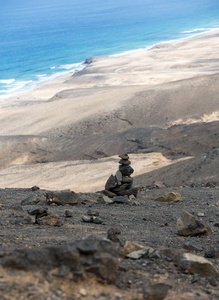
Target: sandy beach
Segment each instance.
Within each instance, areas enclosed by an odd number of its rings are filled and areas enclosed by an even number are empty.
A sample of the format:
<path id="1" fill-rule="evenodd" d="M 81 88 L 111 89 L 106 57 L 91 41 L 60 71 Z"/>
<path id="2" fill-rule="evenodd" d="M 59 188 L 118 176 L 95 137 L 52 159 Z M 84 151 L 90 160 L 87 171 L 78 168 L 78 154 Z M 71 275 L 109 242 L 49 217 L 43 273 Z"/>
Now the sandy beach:
<path id="1" fill-rule="evenodd" d="M 192 38 L 158 44 L 149 49 L 134 52 L 130 54 L 121 56 L 95 57 L 88 59 L 88 63 L 83 70 L 78 72 L 72 76 L 70 74 L 53 80 L 33 90 L 18 96 L 19 100 L 47 100 L 51 98 L 59 92 L 66 90 L 73 89 L 77 90 L 81 88 L 84 89 L 93 87 L 97 88 L 121 86 L 142 86 L 146 87 L 150 86 L 204 75 L 208 75 L 217 73 L 219 69 L 218 53 L 219 49 L 218 41 L 219 35 L 219 30 L 213 30 L 211 32 L 199 35 Z M 11 98 L 16 99 L 17 97 Z"/>
<path id="2" fill-rule="evenodd" d="M 128 137 L 124 134 L 127 144 L 123 144 L 121 139 L 117 135 L 123 132 L 140 128 L 150 129 L 155 127 L 165 130 L 175 125 L 219 122 L 219 31 L 212 32 L 188 39 L 159 44 L 150 49 L 123 56 L 99 57 L 91 58 L 84 69 L 75 74 L 70 74 L 51 81 L 33 90 L 1 102 L 0 113 L 0 130 L 1 142 L 0 155 L 3 167 L 0 169 L 1 187 L 26 187 L 36 184 L 43 188 L 60 190 L 66 188 L 87 191 L 91 191 L 103 189 L 106 180 L 113 170 L 117 168 L 117 161 L 115 157 L 121 151 L 136 152 L 133 158 L 133 164 L 138 161 L 135 170 L 135 175 L 142 174 L 175 162 L 177 162 L 165 157 L 153 148 L 154 155 L 140 153 L 140 148 L 133 148 L 134 139 L 138 139 L 135 135 Z M 217 146 L 219 136 L 215 136 L 213 146 L 209 144 L 210 149 Z M 155 145 L 156 139 L 153 132 L 149 140 Z M 183 154 L 183 158 L 192 156 L 192 151 Z M 72 149 L 78 145 L 77 156 Z M 81 152 L 84 156 L 80 157 Z"/>

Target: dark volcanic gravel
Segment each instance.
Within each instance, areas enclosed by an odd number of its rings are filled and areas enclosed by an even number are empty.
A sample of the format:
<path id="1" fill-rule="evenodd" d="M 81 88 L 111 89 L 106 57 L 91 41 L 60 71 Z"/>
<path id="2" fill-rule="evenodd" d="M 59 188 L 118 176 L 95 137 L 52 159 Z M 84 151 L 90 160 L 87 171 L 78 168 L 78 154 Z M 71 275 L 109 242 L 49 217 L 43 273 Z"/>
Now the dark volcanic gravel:
<path id="1" fill-rule="evenodd" d="M 19 247 L 45 246 L 49 244 L 58 245 L 68 243 L 78 239 L 86 238 L 90 235 L 94 234 L 101 238 L 105 238 L 109 228 L 116 227 L 120 229 L 122 237 L 126 240 L 134 241 L 145 244 L 152 247 L 158 247 L 162 246 L 174 248 L 181 248 L 185 239 L 177 234 L 176 226 L 176 222 L 182 211 L 185 210 L 193 214 L 203 213 L 204 217 L 199 218 L 208 223 L 213 231 L 210 238 L 204 236 L 196 237 L 195 240 L 203 243 L 204 249 L 217 246 L 219 242 L 218 229 L 214 224 L 219 221 L 219 208 L 215 206 L 219 199 L 219 189 L 215 188 L 170 188 L 152 189 L 142 188 L 139 192 L 136 205 L 118 204 L 117 203 L 108 205 L 93 202 L 88 200 L 73 206 L 68 205 L 60 206 L 48 206 L 42 201 L 35 205 L 29 205 L 21 206 L 21 201 L 33 194 L 39 194 L 43 200 L 46 191 L 41 190 L 33 192 L 28 189 L 4 189 L 0 190 L 0 198 L 1 208 L 0 212 L 1 240 L 1 247 L 11 249 Z M 28 209 L 41 205 L 46 207 L 61 219 L 62 226 L 45 226 L 34 224 L 30 224 Z M 181 194 L 181 201 L 174 203 L 157 202 L 153 200 L 161 195 L 173 191 Z M 105 222 L 102 224 L 86 223 L 82 221 L 82 217 L 87 214 L 88 209 L 99 212 L 99 217 Z M 72 213 L 72 217 L 66 217 L 65 210 L 67 210 Z M 83 194 L 83 198 L 86 198 L 86 194 Z M 91 198 L 88 194 L 87 199 Z"/>
<path id="2" fill-rule="evenodd" d="M 202 251 L 188 251 L 194 254 L 204 256 L 206 252 L 213 248 L 218 248 L 219 242 L 219 228 L 215 226 L 219 219 L 219 189 L 202 187 L 194 188 L 188 187 L 174 188 L 158 188 L 140 188 L 138 198 L 132 201 L 132 205 L 126 204 L 109 204 L 97 203 L 98 194 L 80 194 L 81 202 L 73 206 L 68 205 L 58 206 L 46 205 L 45 190 L 32 191 L 28 189 L 0 189 L 0 210 L 0 253 L 17 249 L 69 244 L 79 239 L 84 239 L 91 236 L 101 239 L 105 239 L 110 228 L 118 228 L 122 233 L 118 236 L 121 241 L 131 241 L 158 249 L 165 248 L 186 250 L 183 245 L 187 240 L 202 247 Z M 38 290 L 38 298 L 32 298 L 28 296 L 26 287 L 27 283 L 23 283 L 16 295 L 20 299 L 54 299 L 50 297 L 55 290 L 56 299 L 76 299 L 82 297 L 86 299 L 118 299 L 119 292 L 122 299 L 144 299 L 132 296 L 140 290 L 142 296 L 142 281 L 155 281 L 159 277 L 171 282 L 172 290 L 167 299 L 210 299 L 217 300 L 218 280 L 211 283 L 203 279 L 197 280 L 191 275 L 179 271 L 173 262 L 167 262 L 156 260 L 149 261 L 140 259 L 136 261 L 124 258 L 120 260 L 118 271 L 118 278 L 113 288 L 107 292 L 107 286 L 103 287 L 101 292 L 97 292 L 95 297 L 81 295 L 70 298 L 63 291 L 59 291 L 59 297 L 54 281 L 50 277 L 50 291 L 45 294 L 45 286 L 41 288 L 44 292 L 39 293 L 39 286 L 35 285 L 33 289 Z M 211 228 L 213 232 L 209 235 L 203 235 L 192 237 L 184 237 L 177 234 L 176 221 L 184 210 L 195 215 L 200 215 L 199 220 L 206 222 Z M 27 210 L 38 206 L 45 206 L 52 213 L 59 217 L 59 226 L 51 226 L 32 224 Z M 153 199 L 173 191 L 182 194 L 179 202 L 172 203 L 158 202 Z M 100 224 L 83 222 L 82 217 L 88 215 L 88 209 L 90 214 L 95 213 L 104 222 Z M 32 195 L 38 195 L 41 200 L 37 205 L 21 205 L 21 201 Z M 5 284 L 1 291 L 6 296 L 11 282 L 4 282 L 4 275 L 0 281 L 0 288 Z M 214 266 L 219 271 L 219 259 L 210 259 Z M 10 295 L 1 299 L 12 299 Z M 186 294 L 185 298 L 177 297 Z M 68 216 L 65 215 L 68 210 Z"/>

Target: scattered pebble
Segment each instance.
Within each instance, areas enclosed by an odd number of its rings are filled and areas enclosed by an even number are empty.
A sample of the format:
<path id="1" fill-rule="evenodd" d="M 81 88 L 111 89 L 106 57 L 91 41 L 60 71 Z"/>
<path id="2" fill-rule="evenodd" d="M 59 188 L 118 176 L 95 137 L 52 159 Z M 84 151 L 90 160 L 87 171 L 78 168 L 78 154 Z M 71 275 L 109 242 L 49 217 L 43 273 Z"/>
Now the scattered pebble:
<path id="1" fill-rule="evenodd" d="M 92 211 L 90 208 L 87 212 L 87 215 L 92 216 L 99 216 L 99 212 L 95 211 Z"/>
<path id="2" fill-rule="evenodd" d="M 81 288 L 80 291 L 79 291 L 81 296 L 87 296 L 87 292 L 85 288 Z"/>
<path id="3" fill-rule="evenodd" d="M 67 210 L 65 212 L 65 217 L 67 218 L 71 218 L 73 216 L 71 211 Z"/>
<path id="4" fill-rule="evenodd" d="M 83 216 L 82 219 L 82 221 L 90 223 L 101 224 L 105 223 L 104 222 L 103 220 L 97 217 L 91 216 Z"/>
<path id="5" fill-rule="evenodd" d="M 205 216 L 204 213 L 200 212 L 196 214 L 198 215 L 196 216 L 200 217 L 204 217 Z"/>

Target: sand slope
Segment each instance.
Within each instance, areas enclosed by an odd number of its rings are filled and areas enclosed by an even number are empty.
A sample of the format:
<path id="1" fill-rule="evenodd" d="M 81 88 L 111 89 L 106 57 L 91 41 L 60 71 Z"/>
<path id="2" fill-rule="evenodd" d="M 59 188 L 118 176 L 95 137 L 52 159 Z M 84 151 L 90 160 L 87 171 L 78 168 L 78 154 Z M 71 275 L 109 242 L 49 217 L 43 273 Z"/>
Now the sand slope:
<path id="1" fill-rule="evenodd" d="M 217 31 L 188 40 L 160 44 L 153 48 L 122 57 L 100 57 L 90 59 L 85 69 L 75 74 L 58 78 L 34 90 L 0 103 L 0 162 L 2 178 L 2 186 L 10 186 L 25 187 L 33 183 L 48 188 L 57 186 L 57 189 L 70 188 L 76 188 L 72 181 L 77 181 L 77 191 L 87 185 L 87 190 L 99 189 L 107 178 L 110 172 L 105 172 L 108 167 L 102 159 L 108 157 L 112 157 L 122 152 L 134 153 L 140 155 L 141 163 L 135 170 L 138 175 L 140 165 L 144 165 L 147 160 L 152 160 L 144 154 L 152 152 L 160 152 L 170 158 L 174 159 L 182 157 L 197 156 L 218 147 L 219 122 L 219 35 Z M 99 167 L 97 172 L 91 171 L 89 160 L 95 160 Z M 166 164 L 161 159 L 159 163 L 159 168 Z M 95 182 L 99 184 L 89 183 L 90 178 Z M 45 182 L 49 179 L 50 183 L 46 187 Z M 72 174 L 78 173 L 76 180 Z M 18 169 L 24 174 L 20 177 Z M 63 169 L 69 170 L 65 172 L 59 171 Z"/>
<path id="2" fill-rule="evenodd" d="M 118 162 L 119 160 L 117 156 L 111 156 L 113 157 L 99 159 L 94 161 L 86 161 L 82 160 L 53 162 L 49 163 L 29 165 L 23 165 L 22 163 L 18 165 L 13 165 L 9 167 L 0 169 L 1 188 L 15 188 L 19 186 L 26 188 L 37 185 L 44 189 L 45 188 L 52 190 L 66 189 L 70 189 L 76 192 L 93 192 L 103 190 L 105 186 L 106 181 L 111 174 L 115 174 L 118 168 Z M 149 154 L 138 154 L 140 155 L 131 154 L 130 157 L 136 176 L 155 169 L 183 160 L 181 159 L 173 161 L 166 158 L 159 153 L 151 153 Z"/>

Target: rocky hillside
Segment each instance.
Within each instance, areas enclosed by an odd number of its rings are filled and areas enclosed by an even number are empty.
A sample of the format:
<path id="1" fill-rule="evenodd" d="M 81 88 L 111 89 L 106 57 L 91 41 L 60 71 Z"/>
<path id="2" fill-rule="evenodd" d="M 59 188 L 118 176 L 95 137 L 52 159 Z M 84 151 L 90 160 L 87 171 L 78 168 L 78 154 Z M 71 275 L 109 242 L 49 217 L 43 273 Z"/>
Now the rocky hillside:
<path id="1" fill-rule="evenodd" d="M 72 138 L 64 137 L 17 136 L 0 137 L 1 146 L 0 155 L 1 160 L 0 163 L 1 167 L 6 167 L 11 165 L 32 164 L 64 161 L 85 160 L 96 160 L 100 158 L 113 156 L 123 152 L 132 153 L 142 153 L 159 152 L 171 159 L 193 156 L 188 162 L 184 162 L 156 172 L 151 174 L 145 175 L 139 183 L 144 184 L 143 179 L 148 183 L 147 179 L 152 180 L 163 180 L 172 184 L 176 184 L 187 183 L 191 181 L 200 183 L 210 181 L 215 181 L 218 185 L 218 151 L 215 149 L 219 148 L 219 134 L 218 130 L 219 126 L 219 122 L 212 122 L 210 123 L 199 123 L 188 125 L 177 125 L 167 129 L 155 128 L 136 128 L 114 133 L 114 132 L 96 135 L 84 136 Z M 164 175 L 168 172 L 168 178 Z"/>
<path id="2" fill-rule="evenodd" d="M 210 180 L 218 183 L 217 159 L 213 155 L 213 161 L 209 162 L 212 156 L 208 153 L 219 147 L 218 99 L 217 100 L 219 75 L 215 74 L 172 82 L 166 84 L 154 85 L 153 89 L 146 86 L 130 87 L 110 87 L 68 90 L 64 90 L 45 103 L 39 103 L 33 104 L 34 110 L 31 103 L 24 104 L 25 116 L 21 102 L 7 118 L 3 117 L 0 140 L 0 168 L 6 168 L 12 165 L 32 165 L 42 163 L 82 160 L 96 160 L 100 158 L 116 155 L 120 153 L 143 153 L 160 152 L 166 157 L 172 159 L 187 157 L 193 157 L 190 163 L 171 166 L 171 174 L 179 174 L 179 168 L 183 170 L 179 176 L 171 176 L 175 179 L 171 183 L 186 183 L 192 181 L 200 183 L 205 183 Z M 78 99 L 89 97 L 91 102 L 97 97 L 100 105 L 102 96 L 112 95 L 118 99 L 118 105 L 111 107 L 108 99 L 105 110 L 102 104 L 100 113 L 95 106 L 90 114 L 86 107 L 81 112 L 80 122 L 71 117 L 75 113 L 74 109 Z M 167 180 L 162 175 L 167 169 L 155 173 L 155 180 Z M 28 131 L 24 127 L 21 122 L 22 118 L 28 119 Z M 57 116 L 58 107 L 64 108 L 64 116 Z M 52 109 L 48 116 L 43 108 L 49 109 L 51 104 Z M 24 134 L 27 132 L 36 132 L 36 127 L 40 131 L 36 134 Z M 8 117 L 11 123 L 4 127 L 4 122 L 8 121 Z M 44 113 L 42 118 L 38 115 L 40 110 Z M 208 163 L 206 164 L 204 156 L 208 157 Z M 90 109 L 92 108 L 92 103 L 88 102 Z M 27 116 L 31 109 L 31 117 Z M 48 126 L 43 126 L 45 120 Z M 203 174 L 206 169 L 207 175 Z M 6 106 L 6 116 L 8 111 Z"/>
<path id="3" fill-rule="evenodd" d="M 164 167 L 154 171 L 141 175 L 135 177 L 135 184 L 140 186 L 143 185 L 150 185 L 153 180 L 158 178 L 160 180 L 164 182 L 168 185 L 182 185 L 186 184 L 189 185 L 193 184 L 197 186 L 207 185 L 212 186 L 218 186 L 219 182 L 219 172 L 218 174 L 219 166 L 219 149 L 214 149 L 212 150 L 197 156 L 169 166 Z"/>

